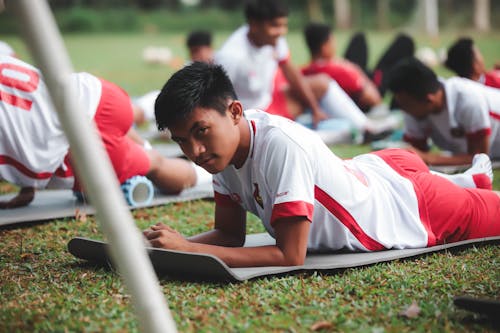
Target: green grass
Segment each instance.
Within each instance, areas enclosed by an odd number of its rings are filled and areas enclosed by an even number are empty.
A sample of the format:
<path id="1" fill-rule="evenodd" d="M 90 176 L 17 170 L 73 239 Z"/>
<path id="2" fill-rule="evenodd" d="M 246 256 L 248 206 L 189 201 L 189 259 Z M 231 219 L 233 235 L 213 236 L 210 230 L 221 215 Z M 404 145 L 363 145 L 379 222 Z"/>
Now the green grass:
<path id="1" fill-rule="evenodd" d="M 327 322 L 324 331 L 389 332 L 494 332 L 492 328 L 475 317 L 453 306 L 452 297 L 463 294 L 500 299 L 500 246 L 484 245 L 457 251 L 447 251 L 409 260 L 401 260 L 331 273 L 308 273 L 252 280 L 243 283 L 222 285 L 181 282 L 163 279 L 161 285 L 180 332 L 311 332 L 314 323 Z M 44 223 L 15 226 L 0 229 L 0 332 L 65 332 L 84 331 L 129 332 L 138 330 L 131 303 L 121 279 L 116 273 L 81 262 L 67 253 L 66 244 L 74 236 L 103 238 L 98 225 L 92 216 L 85 221 L 72 219 L 57 220 Z M 134 96 L 162 86 L 174 69 L 158 66 L 149 66 L 141 62 L 141 49 L 148 45 L 169 45 L 177 57 L 186 58 L 182 34 L 161 34 L 119 35 L 73 35 L 65 39 L 76 69 L 90 71 L 122 85 Z M 165 222 L 189 236 L 213 227 L 213 203 L 209 201 L 195 201 L 133 211 L 134 218 L 140 230 L 157 221 Z M 293 33 L 290 37 L 295 63 L 305 63 L 307 56 L 300 35 Z M 487 35 L 478 40 L 483 45 L 493 45 L 485 56 L 488 63 L 493 64 L 498 54 L 498 35 Z M 340 157 L 348 157 L 368 151 L 368 147 L 343 145 L 332 148 Z M 368 33 L 375 55 L 391 39 L 391 35 Z M 415 301 L 422 311 L 416 318 L 410 319 L 398 314 Z M 31 59 L 19 39 L 4 38 L 17 49 L 21 58 Z M 255 217 L 250 216 L 249 233 L 265 231 Z M 418 37 L 418 44 L 439 47 L 438 42 Z M 12 192 L 16 188 L 0 182 L 0 193 Z M 339 48 L 343 50 L 348 33 L 338 35 Z M 494 188 L 500 191 L 500 171 L 496 171 Z M 454 38 L 458 33 L 441 36 L 443 45 Z M 227 33 L 216 34 L 216 45 L 220 45 Z"/>

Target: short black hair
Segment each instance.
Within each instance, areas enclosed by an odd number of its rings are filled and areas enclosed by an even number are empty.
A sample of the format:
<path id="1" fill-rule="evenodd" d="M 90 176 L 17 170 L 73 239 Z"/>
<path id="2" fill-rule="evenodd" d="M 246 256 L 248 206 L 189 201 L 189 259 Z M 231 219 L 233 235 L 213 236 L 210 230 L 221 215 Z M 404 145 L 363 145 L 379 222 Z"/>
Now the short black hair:
<path id="1" fill-rule="evenodd" d="M 261 21 L 274 20 L 272 19 L 283 17 L 287 17 L 289 12 L 287 5 L 281 0 L 247 0 L 246 2 L 244 11 L 246 20 L 248 21 L 252 20 Z"/>
<path id="2" fill-rule="evenodd" d="M 473 71 L 473 63 L 474 59 L 473 46 L 473 41 L 471 38 L 467 38 L 459 38 L 448 50 L 447 54 L 447 58 L 445 62 L 446 67 L 454 72 L 459 76 L 469 78 Z"/>
<path id="3" fill-rule="evenodd" d="M 209 31 L 203 30 L 195 30 L 191 32 L 190 32 L 186 40 L 186 45 L 189 49 L 190 48 L 201 46 L 211 46 L 212 42 L 212 35 Z"/>
<path id="4" fill-rule="evenodd" d="M 160 131 L 186 120 L 194 109 L 198 107 L 213 109 L 224 115 L 227 106 L 227 99 L 237 99 L 232 83 L 221 65 L 209 64 L 202 62 L 194 62 L 173 74 L 163 87 L 155 102 L 155 114 L 157 126 Z"/>
<path id="5" fill-rule="evenodd" d="M 313 22 L 306 25 L 304 29 L 304 35 L 306 43 L 312 56 L 313 56 L 319 53 L 323 44 L 328 40 L 331 34 L 332 30 L 331 26 L 323 23 L 317 23 Z"/>
<path id="6" fill-rule="evenodd" d="M 441 88 L 441 84 L 434 72 L 420 61 L 414 57 L 408 57 L 398 62 L 395 66 L 391 68 L 387 75 L 386 85 L 393 93 L 404 92 L 418 99 L 424 98 L 427 94 L 436 92 Z"/>

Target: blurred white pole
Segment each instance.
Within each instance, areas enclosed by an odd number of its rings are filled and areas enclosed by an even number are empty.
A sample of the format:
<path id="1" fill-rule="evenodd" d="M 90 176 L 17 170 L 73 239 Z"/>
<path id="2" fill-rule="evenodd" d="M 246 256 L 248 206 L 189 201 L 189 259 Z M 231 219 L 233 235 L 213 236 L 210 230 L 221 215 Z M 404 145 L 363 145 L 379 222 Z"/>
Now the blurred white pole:
<path id="1" fill-rule="evenodd" d="M 424 10 L 425 30 L 429 36 L 434 37 L 438 37 L 439 33 L 438 14 L 438 4 L 437 0 L 424 0 Z"/>
<path id="2" fill-rule="evenodd" d="M 351 28 L 351 10 L 350 1 L 348 0 L 333 0 L 335 20 L 336 28 L 341 29 L 347 29 Z"/>
<path id="3" fill-rule="evenodd" d="M 474 0 L 474 25 L 477 30 L 481 32 L 486 32 L 490 31 L 490 0 Z"/>
<path id="4" fill-rule="evenodd" d="M 38 0 L 10 0 L 5 3 L 8 10 L 12 7 L 19 18 L 26 42 L 43 74 L 69 142 L 76 164 L 76 170 L 88 192 L 91 202 L 96 209 L 101 227 L 110 243 L 111 253 L 119 271 L 132 298 L 140 328 L 145 332 L 176 332 L 176 327 L 143 244 L 142 236 L 137 228 L 127 207 L 122 193 L 108 157 L 99 141 L 95 128 L 89 120 L 86 114 L 76 102 L 75 92 L 70 82 L 70 75 L 73 71 L 70 60 L 50 9 L 46 1 Z"/>

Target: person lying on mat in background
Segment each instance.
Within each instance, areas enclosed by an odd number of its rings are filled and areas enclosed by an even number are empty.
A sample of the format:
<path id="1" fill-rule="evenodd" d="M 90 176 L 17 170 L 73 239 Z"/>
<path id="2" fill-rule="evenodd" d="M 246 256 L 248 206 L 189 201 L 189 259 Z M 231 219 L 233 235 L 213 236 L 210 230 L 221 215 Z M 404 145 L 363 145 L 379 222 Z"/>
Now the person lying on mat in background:
<path id="1" fill-rule="evenodd" d="M 298 68 L 292 64 L 289 48 L 285 36 L 288 30 L 288 8 L 282 0 L 248 0 L 245 6 L 245 15 L 247 24 L 236 30 L 225 42 L 215 55 L 215 62 L 224 66 L 244 107 L 261 109 L 271 114 L 276 114 L 295 120 L 301 115 L 308 113 L 312 116 L 312 124 L 315 128 L 320 121 L 330 118 L 347 119 L 355 130 L 366 134 L 366 139 L 393 129 L 397 125 L 391 119 L 385 123 L 381 120 L 376 122 L 368 118 L 339 86 L 334 80 L 324 74 L 315 75 L 304 77 Z"/>
<path id="2" fill-rule="evenodd" d="M 411 144 L 415 150 L 426 163 L 433 165 L 451 165 L 470 164 L 475 154 L 486 153 L 493 159 L 500 159 L 500 90 L 486 86 L 468 79 L 457 77 L 446 79 L 438 78 L 431 69 L 415 58 L 408 58 L 400 62 L 389 72 L 387 85 L 394 95 L 394 99 L 405 114 L 404 121 L 404 140 Z M 442 150 L 452 152 L 451 156 L 436 152 L 429 152 L 428 138 L 438 147 Z"/>
<path id="3" fill-rule="evenodd" d="M 463 37 L 456 40 L 448 50 L 447 53 L 447 58 L 445 62 L 446 67 L 461 77 L 470 79 L 494 88 L 500 88 L 500 68 L 495 68 L 491 70 L 486 70 L 483 56 L 479 49 L 471 38 L 467 38 Z"/>
<path id="4" fill-rule="evenodd" d="M 185 238 L 171 227 L 160 223 L 152 226 L 142 232 L 153 247 L 216 255 L 230 267 L 303 265 L 307 251 L 329 252 L 344 249 L 355 251 L 376 251 L 388 249 L 419 248 L 467 239 L 500 235 L 500 196 L 491 190 L 479 189 L 465 189 L 436 174 L 432 174 L 417 154 L 406 150 L 392 149 L 365 154 L 346 160 L 339 158 L 323 143 L 315 132 L 281 117 L 256 110 L 243 110 L 242 104 L 237 98 L 230 80 L 220 65 L 195 63 L 175 73 L 163 87 L 155 105 L 158 129 L 168 128 L 187 157 L 212 174 L 215 194 L 215 225 L 213 230 L 189 238 Z M 261 218 L 266 229 L 276 240 L 276 246 L 242 247 L 245 241 L 247 211 Z M 469 172 L 460 176 L 470 178 L 476 173 L 492 175 L 488 156 L 482 154 Z"/>
<path id="5" fill-rule="evenodd" d="M 0 56 L 0 90 L 2 98 L 0 100 L 0 178 L 21 187 L 19 195 L 7 202 L 0 202 L 0 208 L 13 208 L 27 205 L 33 200 L 35 188 L 71 188 L 80 191 L 79 182 L 75 180 L 71 163 L 69 144 L 50 98 L 48 89 L 38 69 L 18 59 L 7 56 Z M 204 170 L 181 158 L 164 158 L 146 142 L 142 141 L 131 129 L 133 118 L 130 98 L 123 90 L 114 84 L 87 73 L 74 73 L 71 77 L 80 104 L 90 119 L 94 121 L 120 184 L 135 175 L 145 175 L 162 191 L 168 193 L 177 193 L 196 184 L 199 175 L 207 174 Z"/>

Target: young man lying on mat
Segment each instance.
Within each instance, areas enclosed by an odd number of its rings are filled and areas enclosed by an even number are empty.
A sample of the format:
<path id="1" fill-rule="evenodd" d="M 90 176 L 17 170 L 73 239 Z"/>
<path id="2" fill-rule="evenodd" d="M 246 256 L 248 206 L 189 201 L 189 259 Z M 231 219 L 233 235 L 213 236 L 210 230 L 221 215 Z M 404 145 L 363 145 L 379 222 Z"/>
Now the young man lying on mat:
<path id="1" fill-rule="evenodd" d="M 38 69 L 16 58 L 0 55 L 0 178 L 21 187 L 20 194 L 6 202 L 0 202 L 0 208 L 13 208 L 27 205 L 33 200 L 35 188 L 72 188 L 81 191 L 73 175 L 68 142 L 51 101 L 48 90 Z M 90 120 L 94 121 L 120 183 L 136 175 L 147 176 L 159 189 L 167 193 L 176 193 L 185 188 L 195 185 L 198 175 L 207 174 L 204 170 L 180 158 L 168 159 L 162 156 L 131 130 L 133 115 L 130 97 L 118 86 L 87 73 L 74 73 L 71 78 L 80 104 Z"/>
<path id="2" fill-rule="evenodd" d="M 213 254 L 232 267 L 259 266 L 302 265 L 308 251 L 333 251 L 341 249 L 356 251 L 377 251 L 387 249 L 417 248 L 481 237 L 500 235 L 500 196 L 493 191 L 482 189 L 465 189 L 438 175 L 431 173 L 416 153 L 397 149 L 385 150 L 361 155 L 349 160 L 343 160 L 335 155 L 315 133 L 287 119 L 256 110 L 244 111 L 222 66 L 195 63 L 176 72 L 164 86 L 156 102 L 155 111 L 159 129 L 168 128 L 186 155 L 197 164 L 214 175 L 215 205 L 215 229 L 187 239 L 168 226 L 160 223 L 144 231 L 145 236 L 153 246 L 184 251 Z M 276 240 L 276 246 L 244 247 L 247 210 L 260 217 L 266 229 Z M 460 176 L 472 178 L 475 173 L 491 174 L 491 166 L 486 161 L 473 165 L 469 173 Z"/>

